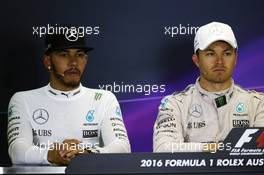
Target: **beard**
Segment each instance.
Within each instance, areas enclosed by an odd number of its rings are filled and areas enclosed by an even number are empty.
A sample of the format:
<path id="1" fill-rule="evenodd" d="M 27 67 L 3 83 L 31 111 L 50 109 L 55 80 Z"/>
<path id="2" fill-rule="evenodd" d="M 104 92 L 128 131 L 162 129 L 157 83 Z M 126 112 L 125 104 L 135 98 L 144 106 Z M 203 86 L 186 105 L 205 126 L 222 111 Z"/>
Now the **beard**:
<path id="1" fill-rule="evenodd" d="M 79 87 L 81 78 L 82 78 L 82 74 L 81 74 L 80 70 L 79 70 L 76 68 L 72 68 L 67 70 L 62 74 L 58 73 L 58 72 L 53 62 L 51 60 L 51 67 L 52 73 L 57 80 L 62 84 L 67 87 L 74 89 Z M 71 79 L 67 76 L 72 72 L 76 72 L 74 73 L 79 75 L 79 78 Z"/>
<path id="2" fill-rule="evenodd" d="M 224 83 L 228 81 L 229 81 L 232 76 L 233 75 L 228 72 L 216 73 L 212 73 L 204 72 L 202 73 L 204 78 L 208 81 L 214 83 Z"/>

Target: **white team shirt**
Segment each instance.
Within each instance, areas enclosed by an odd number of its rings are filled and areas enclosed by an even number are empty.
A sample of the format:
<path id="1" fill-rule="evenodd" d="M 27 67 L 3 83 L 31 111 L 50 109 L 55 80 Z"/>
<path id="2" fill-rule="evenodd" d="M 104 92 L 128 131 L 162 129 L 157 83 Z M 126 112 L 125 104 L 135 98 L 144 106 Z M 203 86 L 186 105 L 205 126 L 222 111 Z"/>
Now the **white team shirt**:
<path id="1" fill-rule="evenodd" d="M 195 85 L 189 85 L 184 91 L 167 96 L 163 99 L 159 108 L 159 112 L 154 126 L 153 141 L 153 152 L 190 152 L 202 151 L 203 143 L 218 142 L 222 142 L 226 137 L 232 128 L 245 127 L 264 127 L 264 95 L 254 91 L 247 91 L 236 85 L 232 81 L 232 86 L 228 89 L 222 92 L 209 92 L 201 88 L 201 87 L 197 78 Z"/>
<path id="2" fill-rule="evenodd" d="M 122 117 L 120 107 L 116 98 L 110 91 L 86 88 L 81 85 L 76 90 L 64 92 L 53 89 L 50 85 L 46 86 L 38 89 L 15 93 L 10 101 L 8 111 L 8 130 L 9 154 L 14 164 L 50 164 L 47 159 L 48 147 L 54 142 L 61 142 L 66 139 L 76 139 L 81 140 L 83 146 L 96 148 L 101 153 L 127 153 L 131 151 L 126 129 Z"/>

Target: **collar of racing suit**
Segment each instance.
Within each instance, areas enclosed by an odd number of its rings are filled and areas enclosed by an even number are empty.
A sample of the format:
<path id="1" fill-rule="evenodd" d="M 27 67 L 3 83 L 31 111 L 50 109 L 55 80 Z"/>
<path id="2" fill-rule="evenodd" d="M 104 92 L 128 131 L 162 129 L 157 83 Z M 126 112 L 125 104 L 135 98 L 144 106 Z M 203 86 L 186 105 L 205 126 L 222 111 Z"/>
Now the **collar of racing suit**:
<path id="1" fill-rule="evenodd" d="M 195 84 L 196 89 L 198 90 L 203 99 L 209 103 L 213 103 L 216 108 L 220 107 L 216 104 L 216 99 L 223 96 L 225 97 L 226 103 L 227 104 L 230 100 L 233 94 L 234 90 L 234 81 L 232 78 L 232 83 L 230 87 L 230 88 L 227 89 L 222 91 L 216 92 L 209 92 L 202 88 L 200 85 L 199 81 L 200 77 L 198 77 Z"/>
<path id="2" fill-rule="evenodd" d="M 80 94 L 82 88 L 82 84 L 79 85 L 79 87 L 73 90 L 69 91 L 62 91 L 55 89 L 50 86 L 50 82 L 47 86 L 47 88 L 48 94 L 53 96 L 54 97 L 61 99 L 70 99 L 78 95 L 79 94 Z"/>

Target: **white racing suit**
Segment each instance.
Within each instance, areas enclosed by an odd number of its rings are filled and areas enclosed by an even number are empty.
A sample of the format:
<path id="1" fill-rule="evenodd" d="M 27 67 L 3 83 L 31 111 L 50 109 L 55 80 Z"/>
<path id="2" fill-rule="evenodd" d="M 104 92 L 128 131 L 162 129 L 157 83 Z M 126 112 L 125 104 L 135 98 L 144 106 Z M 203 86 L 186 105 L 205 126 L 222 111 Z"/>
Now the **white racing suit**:
<path id="1" fill-rule="evenodd" d="M 258 92 L 245 90 L 238 86 L 232 81 L 232 86 L 228 89 L 222 92 L 212 93 L 206 91 L 199 86 L 198 78 L 195 85 L 189 85 L 184 91 L 167 96 L 163 98 L 159 107 L 159 112 L 154 126 L 153 139 L 153 152 L 191 152 L 202 151 L 203 145 L 206 143 L 215 143 L 223 141 L 232 128 L 247 127 L 264 127 L 264 95 Z M 180 143 L 183 143 L 179 146 L 174 146 Z"/>
<path id="2" fill-rule="evenodd" d="M 8 112 L 8 130 L 9 154 L 14 164 L 50 164 L 47 159 L 47 153 L 55 141 L 61 143 L 66 139 L 77 139 L 82 141 L 81 146 L 87 148 L 93 148 L 100 153 L 126 153 L 131 152 L 126 130 L 122 117 L 120 107 L 116 98 L 111 92 L 107 91 L 87 88 L 81 85 L 76 90 L 65 92 L 55 90 L 49 85 L 38 89 L 15 93 L 10 101 Z"/>

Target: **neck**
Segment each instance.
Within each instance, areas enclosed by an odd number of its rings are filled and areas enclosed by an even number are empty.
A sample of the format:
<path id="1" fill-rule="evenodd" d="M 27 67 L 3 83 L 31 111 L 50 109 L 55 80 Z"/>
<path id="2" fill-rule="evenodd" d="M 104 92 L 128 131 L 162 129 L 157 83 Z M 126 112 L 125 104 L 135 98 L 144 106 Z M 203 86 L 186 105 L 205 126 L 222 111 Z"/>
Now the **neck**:
<path id="1" fill-rule="evenodd" d="M 224 82 L 223 83 L 211 82 L 207 80 L 202 77 L 200 77 L 199 82 L 200 86 L 204 89 L 209 92 L 217 92 L 225 90 L 231 87 L 232 83 L 232 79 L 231 78 Z"/>

